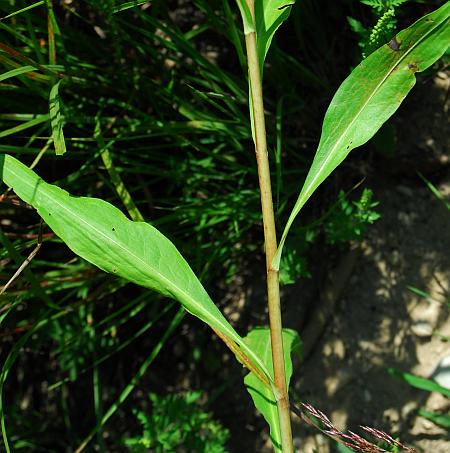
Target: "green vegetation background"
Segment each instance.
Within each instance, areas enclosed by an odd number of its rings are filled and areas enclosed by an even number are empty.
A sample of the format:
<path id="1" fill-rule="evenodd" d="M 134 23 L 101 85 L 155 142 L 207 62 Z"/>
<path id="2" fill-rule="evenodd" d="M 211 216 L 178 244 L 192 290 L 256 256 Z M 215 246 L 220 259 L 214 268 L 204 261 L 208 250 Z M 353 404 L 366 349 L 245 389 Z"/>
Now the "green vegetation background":
<path id="1" fill-rule="evenodd" d="M 0 146 L 0 151 L 12 154 L 28 164 L 36 163 L 38 174 L 76 194 L 107 199 L 136 219 L 142 218 L 156 226 L 175 243 L 223 310 L 232 292 L 236 292 L 262 263 L 262 236 L 257 177 L 247 111 L 248 95 L 242 36 L 235 4 L 226 0 L 155 1 L 131 8 L 120 8 L 123 2 L 108 0 L 26 2 L 14 0 L 0 4 Z M 175 306 L 152 293 L 105 274 L 72 254 L 27 206 L 8 195 L 0 205 L 0 282 L 6 283 L 42 236 L 43 247 L 11 288 L 0 299 L 3 420 L 13 451 L 73 451 L 87 438 L 92 439 L 87 451 L 127 451 L 148 426 L 152 407 L 191 407 L 201 402 L 196 416 L 188 416 L 197 424 L 183 431 L 215 432 L 219 452 L 226 441 L 226 431 L 207 414 L 212 407 L 223 424 L 233 430 L 235 413 L 227 392 L 241 383 L 239 366 L 222 367 L 227 351 L 199 322 L 185 318 Z M 410 23 L 440 2 L 379 2 L 302 0 L 293 10 L 269 54 L 265 77 L 265 100 L 277 217 L 283 222 L 304 177 L 317 143 L 324 111 L 338 85 L 374 43 L 382 44 L 399 24 Z M 343 165 L 328 187 L 320 190 L 322 200 L 306 210 L 286 249 L 283 282 L 288 285 L 309 274 L 309 250 L 323 251 L 325 247 L 344 247 L 351 240 L 359 238 L 378 215 L 369 189 L 353 188 L 364 176 L 357 163 L 366 158 L 360 150 L 352 165 Z M 155 396 L 201 389 L 206 393 L 201 399 L 196 392 L 174 401 Z M 252 311 L 263 309 L 245 305 L 240 317 L 241 326 L 252 323 Z M 373 144 L 365 148 L 370 157 L 381 148 Z M 214 451 L 212 439 L 198 451 Z M 392 153 L 392 146 L 381 138 L 382 147 Z M 382 19 L 381 32 L 372 33 Z M 154 442 L 159 433 L 148 434 Z"/>

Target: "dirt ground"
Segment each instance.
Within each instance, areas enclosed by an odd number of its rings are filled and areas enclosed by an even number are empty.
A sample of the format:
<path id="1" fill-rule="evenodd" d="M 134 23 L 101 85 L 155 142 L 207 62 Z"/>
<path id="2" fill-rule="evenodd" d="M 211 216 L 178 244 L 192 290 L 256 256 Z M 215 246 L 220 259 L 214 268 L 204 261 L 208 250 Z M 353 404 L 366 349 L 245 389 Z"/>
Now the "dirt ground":
<path id="1" fill-rule="evenodd" d="M 363 241 L 338 264 L 336 274 L 347 281 L 324 286 L 317 308 L 313 308 L 303 331 L 306 351 L 309 357 L 297 368 L 295 390 L 301 401 L 307 401 L 326 413 L 339 429 L 358 431 L 358 425 L 366 425 L 385 430 L 423 453 L 446 453 L 450 451 L 450 433 L 416 414 L 419 408 L 446 413 L 450 410 L 450 401 L 445 397 L 412 388 L 403 381 L 388 374 L 387 368 L 393 368 L 425 377 L 435 377 L 441 384 L 450 388 L 450 257 L 450 213 L 441 201 L 437 200 L 417 174 L 421 172 L 437 186 L 446 199 L 450 201 L 450 176 L 448 146 L 448 94 L 450 85 L 448 76 L 441 72 L 432 80 L 425 81 L 405 102 L 395 120 L 398 148 L 391 161 L 374 162 L 376 169 L 367 177 L 367 185 L 373 189 L 375 198 L 380 201 L 381 219 L 369 229 Z M 296 423 L 294 430 L 297 445 L 302 453 L 328 453 L 336 451 L 336 446 L 325 437 L 300 423 Z M 427 294 L 428 298 L 418 295 L 414 288 Z M 320 338 L 310 332 L 315 329 L 321 331 Z M 323 317 L 328 318 L 322 330 Z"/>

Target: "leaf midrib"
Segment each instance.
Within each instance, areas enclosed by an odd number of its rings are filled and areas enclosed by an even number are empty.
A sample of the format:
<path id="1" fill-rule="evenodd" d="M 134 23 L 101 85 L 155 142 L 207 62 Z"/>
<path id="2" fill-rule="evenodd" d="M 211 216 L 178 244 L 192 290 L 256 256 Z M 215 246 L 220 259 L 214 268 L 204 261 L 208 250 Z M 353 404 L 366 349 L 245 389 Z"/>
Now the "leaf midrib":
<path id="1" fill-rule="evenodd" d="M 155 273 L 165 285 L 171 290 L 182 294 L 186 300 L 190 301 L 192 305 L 201 310 L 202 308 L 201 304 L 200 304 L 181 288 L 177 285 L 175 285 L 162 274 L 133 252 L 130 251 L 121 241 L 117 241 L 100 230 L 78 215 L 54 198 L 50 197 L 46 194 L 45 195 L 51 202 L 55 204 L 70 215 L 74 216 L 88 227 L 95 231 L 98 235 L 102 236 L 114 244 L 123 251 L 129 254 L 141 263 L 145 269 L 150 269 L 146 272 Z M 10 168 L 9 171 L 14 174 L 16 178 L 20 178 L 20 175 Z M 36 186 L 29 183 L 29 181 L 22 181 L 32 189 Z M 226 333 L 229 329 L 225 328 L 222 322 L 219 323 Z M 49 184 L 41 179 L 44 184 L 48 185 Z M 205 309 L 206 313 L 209 314 L 209 311 Z M 129 221 L 126 217 L 125 220 Z"/>
<path id="2" fill-rule="evenodd" d="M 243 340 L 231 325 L 224 324 L 223 320 L 219 317 L 218 319 L 187 293 L 177 285 L 172 284 L 169 280 L 157 271 L 153 272 L 160 277 L 163 282 L 166 282 L 168 288 L 184 297 L 184 299 L 191 303 L 193 307 L 202 313 L 210 326 L 220 326 L 222 332 L 238 344 L 242 350 L 246 352 L 254 361 L 267 378 L 273 383 L 273 380 L 267 368 L 255 352 L 251 348 L 247 346 Z M 83 219 L 83 223 L 91 227 L 95 231 L 109 239 L 121 249 L 130 252 L 122 243 L 113 240 Z M 15 165 L 24 166 L 26 170 L 31 171 L 29 168 L 16 159 L 8 155 L 4 156 Z M 70 214 L 73 212 L 56 200 L 46 195 L 54 203 Z M 130 254 L 135 257 L 143 264 L 145 268 L 153 269 L 149 264 L 133 253 Z M 18 174 L 10 165 L 9 170 L 16 178 L 21 179 Z M 36 186 L 27 181 L 22 179 L 22 183 L 28 185 L 32 190 Z M 47 183 L 36 175 L 36 178 L 46 185 L 52 187 L 52 185 Z M 205 290 L 205 294 L 208 298 L 208 301 L 214 304 L 208 295 Z M 70 194 L 55 186 L 66 194 L 70 197 Z M 180 254 L 181 259 L 185 259 Z M 128 220 L 125 216 L 125 220 L 132 222 Z M 194 278 L 197 278 L 194 273 Z M 177 298 L 180 302 L 181 300 Z"/>

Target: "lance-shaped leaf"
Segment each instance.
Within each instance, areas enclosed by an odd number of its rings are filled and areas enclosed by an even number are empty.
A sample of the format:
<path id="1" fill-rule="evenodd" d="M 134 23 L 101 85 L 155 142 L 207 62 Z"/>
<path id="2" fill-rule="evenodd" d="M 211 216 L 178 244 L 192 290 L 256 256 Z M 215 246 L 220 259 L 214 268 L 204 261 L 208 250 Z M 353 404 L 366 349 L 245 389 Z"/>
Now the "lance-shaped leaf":
<path id="1" fill-rule="evenodd" d="M 274 35 L 277 30 L 280 26 L 288 17 L 292 6 L 296 0 L 236 0 L 241 13 L 244 26 L 244 33 L 248 34 L 256 31 L 256 37 L 259 61 L 262 69 L 263 64 Z M 255 24 L 253 24 L 251 11 L 249 7 L 249 3 L 253 3 L 255 19 Z"/>
<path id="2" fill-rule="evenodd" d="M 256 378 L 254 374 L 249 373 L 244 379 L 244 383 L 252 398 L 256 407 L 262 414 L 270 427 L 270 435 L 274 448 L 277 453 L 281 453 L 281 440 L 280 427 L 276 400 L 271 390 L 265 386 Z M 272 347 L 271 349 L 270 328 L 254 328 L 244 339 L 248 344 L 258 355 L 262 360 L 273 377 Z M 290 329 L 283 329 L 283 346 L 287 388 L 288 389 L 293 370 L 291 354 L 300 354 L 301 348 L 301 343 L 297 332 Z"/>
<path id="3" fill-rule="evenodd" d="M 324 118 L 321 137 L 317 151 L 297 201 L 285 227 L 272 267 L 278 269 L 283 245 L 290 227 L 301 209 L 317 188 L 346 157 L 351 150 L 365 143 L 379 130 L 382 125 L 397 109 L 416 82 L 415 73 L 427 69 L 443 55 L 450 43 L 450 29 L 449 25 L 450 1 L 439 9 L 425 16 L 408 28 L 402 31 L 387 44 L 378 49 L 353 70 L 349 77 L 343 82 L 333 98 Z"/>
<path id="4" fill-rule="evenodd" d="M 100 199 L 72 196 L 63 189 L 45 182 L 35 173 L 16 159 L 8 155 L 0 155 L 0 179 L 13 189 L 20 198 L 34 207 L 54 232 L 78 255 L 105 271 L 122 277 L 134 283 L 154 290 L 178 301 L 192 314 L 223 334 L 226 340 L 237 343 L 251 361 L 270 382 L 270 375 L 263 363 L 253 351 L 236 332 L 213 302 L 188 264 L 169 239 L 152 226 L 144 222 L 132 222 L 119 209 Z"/>

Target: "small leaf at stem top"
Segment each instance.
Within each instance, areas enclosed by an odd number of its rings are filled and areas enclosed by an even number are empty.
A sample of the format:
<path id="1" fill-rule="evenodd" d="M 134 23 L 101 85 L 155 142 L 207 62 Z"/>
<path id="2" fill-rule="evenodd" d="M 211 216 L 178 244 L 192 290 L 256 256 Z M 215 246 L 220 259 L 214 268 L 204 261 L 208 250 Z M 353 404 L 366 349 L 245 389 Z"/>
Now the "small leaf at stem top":
<path id="1" fill-rule="evenodd" d="M 255 31 L 255 27 L 251 12 L 246 0 L 236 0 L 241 13 L 242 21 L 243 19 L 244 34 L 249 34 Z"/>
<path id="2" fill-rule="evenodd" d="M 289 16 L 291 8 L 295 3 L 295 0 L 250 0 L 253 4 L 255 20 L 253 21 L 252 13 L 246 0 L 236 0 L 241 13 L 244 26 L 244 34 L 256 32 L 256 38 L 261 74 L 265 58 L 270 47 L 274 34 L 280 26 Z"/>
<path id="3" fill-rule="evenodd" d="M 258 54 L 260 65 L 261 75 L 263 71 L 263 65 L 268 51 L 275 33 L 281 25 L 289 16 L 291 9 L 296 0 L 255 0 L 255 14 L 256 30 Z"/>

